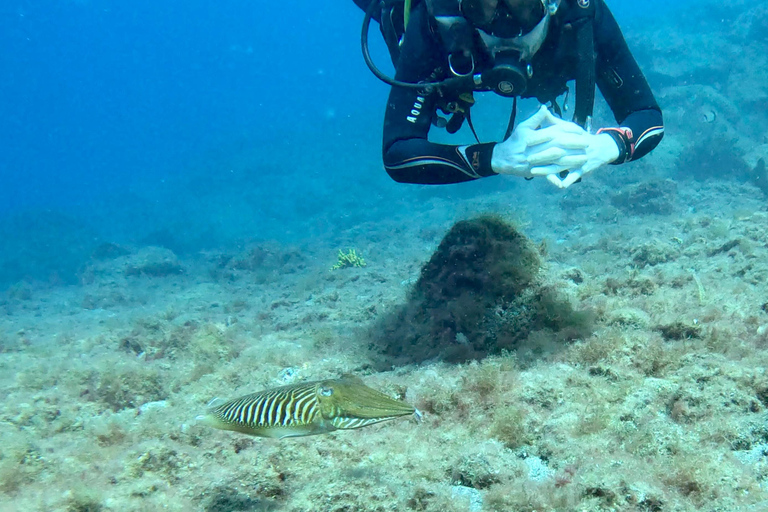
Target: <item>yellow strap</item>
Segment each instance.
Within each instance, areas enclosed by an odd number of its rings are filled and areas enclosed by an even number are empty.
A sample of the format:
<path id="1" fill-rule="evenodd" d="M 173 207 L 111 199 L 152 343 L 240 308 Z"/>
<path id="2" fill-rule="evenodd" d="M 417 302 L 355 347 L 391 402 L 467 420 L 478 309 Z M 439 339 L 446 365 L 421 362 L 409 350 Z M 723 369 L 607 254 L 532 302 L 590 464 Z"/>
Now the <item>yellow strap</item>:
<path id="1" fill-rule="evenodd" d="M 404 7 L 404 30 L 407 29 L 408 24 L 409 22 L 411 7 L 411 0 L 405 0 Z"/>

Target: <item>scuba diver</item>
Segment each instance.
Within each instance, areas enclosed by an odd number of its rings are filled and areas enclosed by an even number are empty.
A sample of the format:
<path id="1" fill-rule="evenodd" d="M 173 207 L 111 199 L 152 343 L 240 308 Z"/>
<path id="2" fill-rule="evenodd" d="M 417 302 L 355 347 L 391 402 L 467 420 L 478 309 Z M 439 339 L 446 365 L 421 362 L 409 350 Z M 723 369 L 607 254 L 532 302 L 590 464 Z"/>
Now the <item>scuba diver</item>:
<path id="1" fill-rule="evenodd" d="M 621 31 L 604 0 L 371 0 L 354 0 L 366 12 L 362 35 L 363 55 L 375 75 L 392 86 L 386 108 L 383 133 L 383 158 L 386 171 L 396 182 L 424 184 L 459 183 L 499 174 L 520 176 L 529 179 L 543 175 L 558 188 L 566 188 L 590 172 L 606 164 L 619 164 L 639 159 L 658 145 L 664 133 L 662 113 L 644 76 L 630 52 Z M 514 100 L 507 131 L 501 142 L 451 146 L 428 141 L 428 134 L 433 124 L 454 133 L 466 122 L 475 134 L 470 114 L 475 92 L 491 91 Z M 394 78 L 388 77 L 375 66 L 368 51 L 368 33 L 371 19 L 378 21 L 396 70 Z M 614 114 L 618 127 L 602 127 L 593 134 L 591 124 L 596 85 Z M 542 105 L 534 115 L 515 126 L 517 98 L 536 98 Z M 560 117 L 567 107 L 568 81 L 575 80 L 574 116 L 571 122 Z M 564 93 L 563 108 L 557 101 Z"/>

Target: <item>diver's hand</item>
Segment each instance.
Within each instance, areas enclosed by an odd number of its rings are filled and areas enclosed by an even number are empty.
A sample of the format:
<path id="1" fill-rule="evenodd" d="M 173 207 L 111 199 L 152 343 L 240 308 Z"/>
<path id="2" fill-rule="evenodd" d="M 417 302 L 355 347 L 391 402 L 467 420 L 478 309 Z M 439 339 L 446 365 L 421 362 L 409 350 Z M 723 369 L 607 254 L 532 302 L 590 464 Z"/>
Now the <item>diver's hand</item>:
<path id="1" fill-rule="evenodd" d="M 586 163 L 586 150 L 588 142 L 583 136 L 583 130 L 577 125 L 563 121 L 555 116 L 543 105 L 533 116 L 518 125 L 508 139 L 496 145 L 492 155 L 492 169 L 499 174 L 506 174 L 524 177 L 531 177 L 556 173 L 566 169 L 579 168 Z M 531 171 L 538 168 L 536 175 Z"/>
<path id="2" fill-rule="evenodd" d="M 581 137 L 583 141 L 587 143 L 586 150 L 586 161 L 581 165 L 563 169 L 559 169 L 553 174 L 553 165 L 531 169 L 532 174 L 537 176 L 546 175 L 549 182 L 562 189 L 567 188 L 578 180 L 583 176 L 604 165 L 614 162 L 619 156 L 619 149 L 614 139 L 608 133 L 593 134 L 583 131 Z M 564 170 L 570 171 L 562 179 L 556 174 Z"/>
<path id="3" fill-rule="evenodd" d="M 531 176 L 548 176 L 562 173 L 580 168 L 588 162 L 587 149 L 589 145 L 589 139 L 584 135 L 590 135 L 577 124 L 552 116 L 551 125 L 540 130 L 542 135 L 546 134 L 550 140 L 532 148 L 528 160 L 532 164 Z M 548 157 L 558 155 L 558 159 L 552 159 Z"/>

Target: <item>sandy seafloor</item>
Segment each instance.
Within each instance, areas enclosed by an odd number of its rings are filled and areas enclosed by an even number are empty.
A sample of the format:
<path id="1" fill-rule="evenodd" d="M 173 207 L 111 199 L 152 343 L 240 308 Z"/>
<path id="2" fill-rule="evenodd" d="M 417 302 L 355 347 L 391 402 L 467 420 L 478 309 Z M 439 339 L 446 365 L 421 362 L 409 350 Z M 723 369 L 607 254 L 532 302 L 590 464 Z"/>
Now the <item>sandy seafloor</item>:
<path id="1" fill-rule="evenodd" d="M 93 263 L 87 285 L 49 290 L 20 284 L 2 298 L 2 385 L 0 480 L 3 510 L 334 510 L 639 510 L 768 510 L 768 416 L 768 319 L 765 280 L 768 269 L 768 216 L 763 198 L 748 185 L 690 183 L 678 192 L 674 214 L 627 216 L 611 205 L 599 211 L 571 205 L 568 213 L 579 219 L 562 228 L 563 215 L 543 216 L 528 231 L 551 234 L 543 276 L 580 306 L 594 309 L 600 317 L 595 334 L 583 340 L 555 346 L 544 335 L 522 344 L 516 352 L 459 365 L 434 362 L 374 372 L 360 331 L 380 314 L 404 300 L 408 285 L 440 240 L 442 230 L 419 225 L 452 225 L 444 199 L 426 200 L 417 216 L 362 226 L 339 245 L 356 247 L 367 259 L 368 266 L 330 271 L 336 248 L 321 240 L 305 248 L 263 244 L 236 255 L 226 265 L 218 252 L 176 262 L 185 274 L 156 277 L 127 275 L 126 270 L 158 257 L 173 259 L 164 249 L 138 248 L 130 254 Z M 278 441 L 213 430 L 193 423 L 212 396 L 233 396 L 302 379 L 334 377 L 349 372 L 362 376 L 368 385 L 409 401 L 425 414 L 422 422 L 404 419 L 356 430 Z M 466 201 L 455 215 L 462 219 L 472 211 L 499 211 L 509 198 L 502 194 Z M 701 329 L 697 335 L 672 340 L 657 328 L 675 322 Z"/>
<path id="2" fill-rule="evenodd" d="M 742 28 L 767 18 L 765 7 L 747 5 L 722 39 L 704 38 L 701 19 L 685 34 L 631 38 L 665 109 L 668 134 L 660 149 L 636 165 L 600 170 L 563 194 L 532 183 L 534 199 L 517 202 L 508 189 L 457 200 L 427 191 L 398 215 L 296 244 L 257 241 L 240 249 L 183 256 L 152 246 L 103 246 L 83 267 L 77 287 L 19 281 L 0 297 L 0 510 L 37 511 L 440 511 L 768 511 L 768 200 L 749 171 L 768 153 L 765 77 L 767 41 Z M 540 279 L 556 288 L 576 306 L 596 312 L 595 333 L 583 339 L 561 344 L 541 333 L 520 344 L 517 350 L 463 365 L 432 362 L 375 371 L 365 331 L 402 301 L 451 224 L 490 211 L 519 224 L 534 242 L 546 246 Z M 411 403 L 423 413 L 423 422 L 406 418 L 361 429 L 279 441 L 208 429 L 193 420 L 213 397 L 230 397 L 292 382 L 336 377 L 347 372 L 359 375 L 370 386 Z M 339 249 L 356 248 L 368 266 L 330 271 Z M 676 48 L 716 46 L 705 61 L 680 60 Z M 699 79 L 705 65 L 718 70 L 727 64 L 731 71 L 719 81 Z M 382 172 L 372 159 L 369 172 Z"/>

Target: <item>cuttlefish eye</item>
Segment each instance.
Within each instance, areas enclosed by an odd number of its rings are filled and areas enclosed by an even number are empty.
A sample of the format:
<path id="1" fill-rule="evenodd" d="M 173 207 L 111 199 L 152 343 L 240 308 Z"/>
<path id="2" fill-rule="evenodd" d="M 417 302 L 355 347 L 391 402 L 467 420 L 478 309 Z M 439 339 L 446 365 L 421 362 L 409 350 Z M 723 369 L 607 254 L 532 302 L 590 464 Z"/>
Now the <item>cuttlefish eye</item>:
<path id="1" fill-rule="evenodd" d="M 320 394 L 323 396 L 331 396 L 333 393 L 333 388 L 329 387 L 320 387 Z"/>

